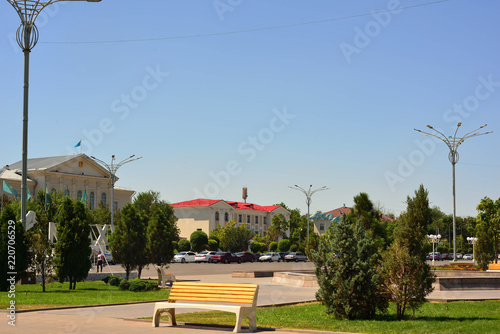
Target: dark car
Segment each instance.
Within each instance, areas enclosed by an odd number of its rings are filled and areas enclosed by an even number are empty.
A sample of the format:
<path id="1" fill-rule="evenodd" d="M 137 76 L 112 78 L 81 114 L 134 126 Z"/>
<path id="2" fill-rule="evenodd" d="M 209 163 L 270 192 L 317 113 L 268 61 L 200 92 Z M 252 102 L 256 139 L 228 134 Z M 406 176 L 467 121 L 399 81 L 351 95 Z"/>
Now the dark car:
<path id="1" fill-rule="evenodd" d="M 242 263 L 242 259 L 238 257 L 234 254 L 229 252 L 220 252 L 216 254 L 211 256 L 209 261 L 211 262 L 209 263 L 216 263 L 220 262 L 221 263 L 229 263 L 233 262 Z"/>
<path id="2" fill-rule="evenodd" d="M 285 256 L 289 254 L 289 252 L 279 252 L 279 254 L 282 262 L 283 261 L 284 263 L 285 259 Z"/>
<path id="3" fill-rule="evenodd" d="M 238 252 L 240 253 L 236 253 L 236 256 L 240 258 L 241 258 L 242 262 L 252 262 L 252 263 L 257 260 L 256 259 L 255 255 L 249 252 Z"/>

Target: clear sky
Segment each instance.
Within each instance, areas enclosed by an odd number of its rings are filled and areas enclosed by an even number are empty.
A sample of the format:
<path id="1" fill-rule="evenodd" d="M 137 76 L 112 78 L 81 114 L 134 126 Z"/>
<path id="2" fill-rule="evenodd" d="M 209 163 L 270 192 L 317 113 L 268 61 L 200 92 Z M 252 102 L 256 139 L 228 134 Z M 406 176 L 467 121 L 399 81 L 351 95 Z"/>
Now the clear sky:
<path id="1" fill-rule="evenodd" d="M 397 215 L 406 208 L 405 200 L 422 184 L 429 190 L 430 204 L 452 214 L 452 170 L 446 145 L 415 132 L 429 124 L 451 136 L 461 121 L 460 136 L 486 123 L 493 134 L 468 139 L 459 149 L 460 161 L 456 168 L 457 215 L 476 216 L 476 206 L 483 197 L 500 198 L 500 126 L 500 2 L 492 0 L 403 1 L 285 0 L 162 0 L 120 1 L 104 0 L 99 3 L 63 2 L 47 7 L 37 20 L 41 39 L 30 56 L 29 158 L 80 153 L 73 146 L 82 138 L 82 152 L 109 161 L 114 153 L 119 161 L 133 154 L 144 158 L 121 167 L 117 185 L 139 191 L 156 190 L 170 203 L 201 197 L 241 201 L 241 187 L 248 187 L 249 201 L 263 206 L 283 202 L 306 213 L 305 196 L 287 186 L 330 187 L 312 196 L 311 212 L 331 210 L 345 204 L 351 206 L 355 195 L 365 191 L 376 204 Z M 0 153 L 2 166 L 21 160 L 23 55 L 13 39 L 20 20 L 7 1 L 0 1 L 0 108 L 3 137 Z"/>

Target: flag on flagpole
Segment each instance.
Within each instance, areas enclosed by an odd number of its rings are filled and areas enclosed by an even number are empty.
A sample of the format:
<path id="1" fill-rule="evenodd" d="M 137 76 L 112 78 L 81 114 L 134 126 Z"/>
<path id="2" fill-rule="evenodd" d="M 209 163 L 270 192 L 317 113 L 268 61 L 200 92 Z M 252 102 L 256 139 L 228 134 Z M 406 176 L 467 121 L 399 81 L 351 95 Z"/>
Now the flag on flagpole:
<path id="1" fill-rule="evenodd" d="M 85 188 L 81 201 L 84 203 L 85 203 L 87 199 L 87 193 Z"/>
<path id="2" fill-rule="evenodd" d="M 18 194 L 17 192 L 7 181 L 3 180 L 3 191 L 11 194 L 17 196 Z"/>
<path id="3" fill-rule="evenodd" d="M 82 140 L 80 140 L 74 147 L 76 148 L 81 146 L 81 144 Z"/>
<path id="4" fill-rule="evenodd" d="M 47 186 L 47 184 L 45 184 L 45 204 L 48 205 L 50 204 L 50 200 L 48 191 Z"/>
<path id="5" fill-rule="evenodd" d="M 30 199 L 32 196 L 30 192 L 28 185 L 27 187 L 27 199 Z"/>
<path id="6" fill-rule="evenodd" d="M 68 197 L 69 197 L 69 190 L 68 185 L 65 191 L 65 196 Z"/>

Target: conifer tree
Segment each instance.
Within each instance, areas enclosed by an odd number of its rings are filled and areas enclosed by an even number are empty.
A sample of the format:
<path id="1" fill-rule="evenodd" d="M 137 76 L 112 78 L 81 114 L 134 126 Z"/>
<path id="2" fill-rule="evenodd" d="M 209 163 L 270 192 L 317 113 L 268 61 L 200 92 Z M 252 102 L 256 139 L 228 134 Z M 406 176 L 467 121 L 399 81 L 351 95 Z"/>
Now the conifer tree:
<path id="1" fill-rule="evenodd" d="M 319 289 L 315 297 L 327 307 L 326 312 L 340 319 L 372 319 L 375 315 L 377 310 L 384 311 L 387 307 L 387 300 L 380 289 L 381 277 L 377 270 L 379 266 L 379 257 L 375 252 L 375 248 L 372 240 L 366 236 L 364 227 L 362 222 L 358 220 L 353 223 L 345 214 L 340 222 L 332 227 L 320 240 L 317 250 L 311 250 L 312 259 L 315 263 L 315 271 L 318 281 Z"/>
<path id="2" fill-rule="evenodd" d="M 55 247 L 56 256 L 54 261 L 56 274 L 60 282 L 69 281 L 69 289 L 76 289 L 76 282 L 86 278 L 91 267 L 90 228 L 87 218 L 85 208 L 83 203 L 79 201 L 74 201 L 67 196 L 63 201 L 58 215 L 57 236 L 57 241 Z"/>
<path id="3" fill-rule="evenodd" d="M 384 283 L 388 298 L 396 304 L 396 315 L 398 319 L 403 319 L 408 308 L 416 309 L 423 304 L 427 295 L 433 290 L 432 285 L 434 278 L 429 265 L 426 262 L 427 227 L 432 219 L 428 198 L 428 191 L 421 185 L 419 189 L 415 192 L 415 197 L 411 198 L 407 197 L 407 211 L 400 218 L 394 233 L 394 241 L 390 248 L 383 254 L 384 279 Z"/>

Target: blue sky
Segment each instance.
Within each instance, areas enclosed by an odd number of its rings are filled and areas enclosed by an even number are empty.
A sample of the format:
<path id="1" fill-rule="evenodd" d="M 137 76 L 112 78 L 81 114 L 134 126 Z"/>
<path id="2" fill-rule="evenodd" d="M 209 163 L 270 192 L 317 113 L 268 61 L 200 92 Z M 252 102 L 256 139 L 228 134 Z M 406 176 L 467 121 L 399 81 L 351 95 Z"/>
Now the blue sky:
<path id="1" fill-rule="evenodd" d="M 174 0 L 104 1 L 99 3 L 63 2 L 47 7 L 37 21 L 41 38 L 31 54 L 30 72 L 29 157 L 56 156 L 80 152 L 72 147 L 83 138 L 82 152 L 109 161 L 114 153 L 119 161 L 133 154 L 144 157 L 119 169 L 117 185 L 139 191 L 156 190 L 170 203 L 201 197 L 241 200 L 241 187 L 248 187 L 248 201 L 263 205 L 283 202 L 306 213 L 305 195 L 287 187 L 293 185 L 331 188 L 313 195 L 311 211 L 327 211 L 343 205 L 353 205 L 353 196 L 366 191 L 374 203 L 397 215 L 406 208 L 405 200 L 422 184 L 428 189 L 431 205 L 452 213 L 452 178 L 447 146 L 416 133 L 413 128 L 425 130 L 428 123 L 452 136 L 458 122 L 462 122 L 461 135 L 486 123 L 493 134 L 469 139 L 459 149 L 460 161 L 457 165 L 457 215 L 476 216 L 476 207 L 482 197 L 500 198 L 499 116 L 500 102 L 499 31 L 500 4 L 494 0 L 400 1 L 209 0 L 187 1 Z M 0 3 L 0 67 L 1 115 L 4 138 L 0 153 L 4 165 L 21 160 L 23 55 L 13 40 L 20 19 L 5 0 Z"/>

